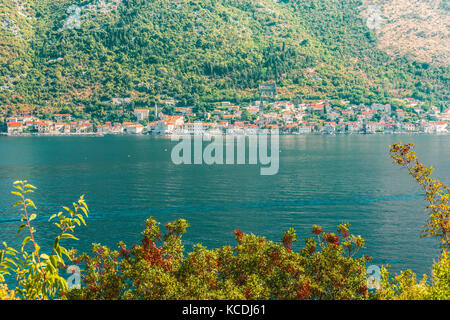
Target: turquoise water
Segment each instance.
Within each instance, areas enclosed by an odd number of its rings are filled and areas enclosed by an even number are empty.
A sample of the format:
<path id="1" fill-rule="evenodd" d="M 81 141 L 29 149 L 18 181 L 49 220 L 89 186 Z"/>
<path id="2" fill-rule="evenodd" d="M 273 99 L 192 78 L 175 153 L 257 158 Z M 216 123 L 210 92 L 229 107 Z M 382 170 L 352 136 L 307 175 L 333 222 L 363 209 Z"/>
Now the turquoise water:
<path id="1" fill-rule="evenodd" d="M 398 135 L 347 136 L 281 136 L 280 141 L 280 170 L 276 176 L 261 176 L 258 165 L 173 165 L 169 155 L 174 143 L 167 139 L 147 136 L 137 137 L 0 137 L 0 240 L 17 245 L 18 214 L 11 208 L 15 197 L 9 194 L 12 182 L 18 179 L 27 179 L 40 189 L 33 195 L 41 218 L 36 221 L 39 241 L 44 245 L 51 245 L 55 229 L 46 221 L 49 215 L 58 212 L 61 205 L 69 205 L 84 193 L 91 211 L 87 227 L 78 229 L 77 234 L 82 240 L 72 243 L 79 249 L 88 251 L 92 242 L 114 246 L 120 239 L 131 245 L 138 241 L 146 218 L 153 215 L 162 223 L 178 218 L 185 218 L 192 224 L 184 238 L 187 249 L 198 241 L 211 248 L 234 243 L 233 229 L 239 228 L 245 232 L 253 232 L 279 242 L 282 233 L 291 227 L 295 228 L 300 238 L 309 237 L 314 224 L 322 225 L 327 231 L 334 231 L 337 225 L 345 221 L 351 223 L 353 232 L 367 238 L 367 248 L 364 252 L 374 257 L 373 264 L 391 264 L 395 270 L 410 268 L 419 273 L 429 273 L 433 260 L 440 254 L 435 241 L 419 237 L 426 217 L 422 192 L 407 172 L 393 165 L 388 152 L 388 145 L 396 141 L 415 142 L 420 160 L 436 168 L 436 175 L 446 183 L 450 183 L 450 136 Z"/>

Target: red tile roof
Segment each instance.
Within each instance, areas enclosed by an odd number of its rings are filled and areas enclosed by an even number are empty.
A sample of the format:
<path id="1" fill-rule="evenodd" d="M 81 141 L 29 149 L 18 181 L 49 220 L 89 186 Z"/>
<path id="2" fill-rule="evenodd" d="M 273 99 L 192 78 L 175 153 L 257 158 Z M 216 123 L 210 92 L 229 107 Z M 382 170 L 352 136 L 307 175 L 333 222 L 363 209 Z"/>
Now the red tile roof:
<path id="1" fill-rule="evenodd" d="M 18 122 L 8 122 L 7 125 L 9 127 L 21 127 L 22 125 L 22 123 Z"/>

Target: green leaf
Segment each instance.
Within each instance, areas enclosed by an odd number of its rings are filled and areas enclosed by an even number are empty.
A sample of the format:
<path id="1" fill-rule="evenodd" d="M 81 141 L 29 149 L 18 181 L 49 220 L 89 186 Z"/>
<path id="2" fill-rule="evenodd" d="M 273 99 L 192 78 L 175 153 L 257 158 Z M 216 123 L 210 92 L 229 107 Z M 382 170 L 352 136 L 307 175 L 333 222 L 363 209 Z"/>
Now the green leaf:
<path id="1" fill-rule="evenodd" d="M 36 217 L 36 214 L 31 214 L 29 220 L 29 221 L 33 221 Z"/>
<path id="2" fill-rule="evenodd" d="M 67 249 L 63 247 L 59 247 L 61 252 L 61 254 L 63 254 L 68 258 L 70 258 L 70 255 Z"/>
<path id="3" fill-rule="evenodd" d="M 13 269 L 14 268 L 12 264 L 8 262 L 4 261 L 3 260 L 2 265 L 3 265 L 9 268 L 9 269 Z"/>
<path id="4" fill-rule="evenodd" d="M 85 225 L 86 225 L 85 221 L 82 215 L 80 214 L 75 215 L 80 219 L 84 226 Z"/>
<path id="5" fill-rule="evenodd" d="M 42 254 L 40 255 L 41 259 L 43 259 L 48 260 L 49 258 L 50 257 L 46 254 Z"/>
<path id="6" fill-rule="evenodd" d="M 31 238 L 32 237 L 28 236 L 24 238 L 22 243 L 21 250 L 22 252 L 24 247 L 31 239 Z"/>
<path id="7" fill-rule="evenodd" d="M 51 261 L 52 266 L 56 267 L 54 268 L 56 269 L 58 265 L 58 261 L 57 256 L 53 255 L 52 255 L 49 260 L 50 261 Z"/>
<path id="8" fill-rule="evenodd" d="M 61 239 L 71 239 L 80 240 L 71 234 L 65 233 L 61 235 Z"/>
<path id="9" fill-rule="evenodd" d="M 17 201 L 14 205 L 14 207 L 16 207 L 23 204 L 22 200 Z"/>
<path id="10" fill-rule="evenodd" d="M 17 267 L 17 265 L 12 259 L 8 258 L 5 257 L 4 260 L 5 261 L 8 263 L 13 265 Z M 3 263 L 5 263 L 4 261 Z"/>
<path id="11" fill-rule="evenodd" d="M 32 206 L 33 208 L 37 210 L 37 209 L 34 203 L 31 199 L 25 199 L 25 203 L 26 201 L 27 206 Z"/>
<path id="12" fill-rule="evenodd" d="M 62 208 L 68 212 L 69 213 L 73 213 L 73 212 L 70 208 L 63 206 Z"/>
<path id="13" fill-rule="evenodd" d="M 19 226 L 18 233 L 17 231 L 18 235 L 26 226 L 26 224 L 22 224 Z"/>

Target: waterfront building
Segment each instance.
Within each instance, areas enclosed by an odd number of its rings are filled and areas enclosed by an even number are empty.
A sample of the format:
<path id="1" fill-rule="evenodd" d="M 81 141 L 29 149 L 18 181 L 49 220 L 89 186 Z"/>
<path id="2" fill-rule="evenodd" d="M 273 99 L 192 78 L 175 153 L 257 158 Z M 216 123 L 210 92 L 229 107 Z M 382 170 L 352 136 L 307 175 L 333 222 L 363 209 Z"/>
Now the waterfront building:
<path id="1" fill-rule="evenodd" d="M 184 123 L 184 117 L 180 116 L 170 116 L 164 115 L 162 120 L 158 122 L 154 128 L 154 132 L 158 134 L 169 134 L 173 132 L 177 129 L 182 127 Z"/>
<path id="2" fill-rule="evenodd" d="M 124 128 L 122 124 L 118 123 L 114 123 L 111 127 L 110 130 L 111 128 L 111 133 L 114 134 L 123 134 L 124 130 Z"/>
<path id="3" fill-rule="evenodd" d="M 64 134 L 68 132 L 70 132 L 70 125 L 67 124 L 62 122 L 56 122 L 54 125 L 53 129 L 53 133 L 58 134 Z"/>
<path id="4" fill-rule="evenodd" d="M 52 129 L 53 123 L 49 121 L 38 121 L 34 123 L 35 129 L 41 134 L 47 134 L 51 133 Z"/>
<path id="5" fill-rule="evenodd" d="M 407 132 L 412 132 L 416 131 L 416 126 L 412 123 L 402 123 L 401 125 L 401 129 Z"/>
<path id="6" fill-rule="evenodd" d="M 97 126 L 97 133 L 102 134 L 108 134 L 112 133 L 111 130 L 111 125 L 109 124 L 104 124 L 106 125 L 101 125 Z"/>
<path id="7" fill-rule="evenodd" d="M 448 123 L 444 121 L 439 121 L 435 122 L 435 133 L 447 133 L 448 131 L 447 129 Z"/>
<path id="8" fill-rule="evenodd" d="M 349 133 L 356 133 L 360 131 L 363 127 L 363 126 L 362 122 L 350 122 L 346 124 L 346 131 Z"/>
<path id="9" fill-rule="evenodd" d="M 135 109 L 134 111 L 134 115 L 135 115 L 138 121 L 140 121 L 147 120 L 149 117 L 149 109 Z"/>
<path id="10" fill-rule="evenodd" d="M 147 125 L 147 131 L 150 133 L 154 132 L 156 125 L 157 127 L 158 122 L 156 121 L 152 122 L 149 122 Z"/>
<path id="11" fill-rule="evenodd" d="M 129 125 L 126 129 L 128 134 L 139 134 L 143 133 L 144 127 L 144 126 L 138 123 L 137 124 Z"/>
<path id="12" fill-rule="evenodd" d="M 333 122 L 326 122 L 322 128 L 322 132 L 325 134 L 334 134 L 336 130 L 336 124 Z"/>
<path id="13" fill-rule="evenodd" d="M 11 121 L 7 122 L 7 131 L 8 135 L 14 135 L 19 134 L 23 132 L 23 127 L 21 122 L 16 122 Z"/>
<path id="14" fill-rule="evenodd" d="M 369 133 L 381 132 L 384 131 L 385 125 L 385 123 L 381 122 L 370 122 L 366 124 L 366 132 Z"/>

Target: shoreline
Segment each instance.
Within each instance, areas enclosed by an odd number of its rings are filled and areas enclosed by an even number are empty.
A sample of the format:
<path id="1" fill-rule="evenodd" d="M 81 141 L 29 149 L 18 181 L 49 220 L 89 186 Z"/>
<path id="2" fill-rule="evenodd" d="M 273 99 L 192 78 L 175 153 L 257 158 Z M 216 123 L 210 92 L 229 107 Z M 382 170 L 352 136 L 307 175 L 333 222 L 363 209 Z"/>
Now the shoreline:
<path id="1" fill-rule="evenodd" d="M 110 134 L 88 133 L 55 134 L 29 133 L 20 134 L 16 134 L 0 133 L 0 137 L 70 137 L 95 137 L 102 138 L 100 137 L 120 136 L 143 137 L 145 136 L 160 137 L 187 136 L 226 136 L 226 133 L 218 134 L 198 134 L 184 133 L 162 134 L 153 134 L 149 133 L 137 134 Z M 435 133 L 419 132 L 378 132 L 376 133 L 335 133 L 331 134 L 323 133 L 309 133 L 305 134 L 301 133 L 277 133 L 281 136 L 350 136 L 359 135 L 363 136 L 370 135 L 419 135 L 442 136 L 450 135 L 450 132 Z M 241 136 L 252 136 L 257 135 L 256 133 L 250 134 L 243 133 L 239 134 L 230 134 L 228 135 Z"/>

